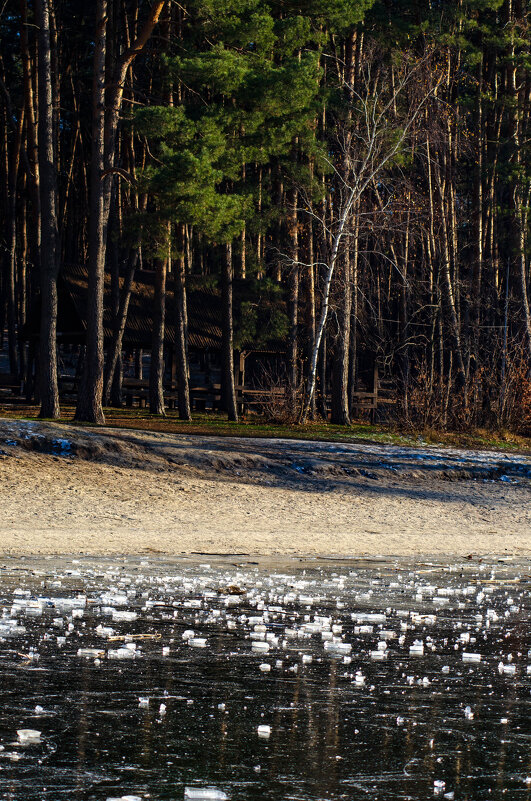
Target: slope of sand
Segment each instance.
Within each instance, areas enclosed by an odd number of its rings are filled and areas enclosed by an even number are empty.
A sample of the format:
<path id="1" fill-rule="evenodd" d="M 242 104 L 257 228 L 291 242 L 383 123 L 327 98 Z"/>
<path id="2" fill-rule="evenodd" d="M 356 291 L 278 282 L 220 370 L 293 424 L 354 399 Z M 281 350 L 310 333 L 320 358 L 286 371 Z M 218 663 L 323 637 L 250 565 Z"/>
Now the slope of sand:
<path id="1" fill-rule="evenodd" d="M 192 553 L 392 555 L 434 554 L 531 556 L 531 458 L 431 449 L 424 451 L 376 445 L 345 445 L 275 440 L 212 438 L 107 429 L 95 429 L 0 420 L 0 553 L 4 555 L 73 553 L 77 554 Z"/>

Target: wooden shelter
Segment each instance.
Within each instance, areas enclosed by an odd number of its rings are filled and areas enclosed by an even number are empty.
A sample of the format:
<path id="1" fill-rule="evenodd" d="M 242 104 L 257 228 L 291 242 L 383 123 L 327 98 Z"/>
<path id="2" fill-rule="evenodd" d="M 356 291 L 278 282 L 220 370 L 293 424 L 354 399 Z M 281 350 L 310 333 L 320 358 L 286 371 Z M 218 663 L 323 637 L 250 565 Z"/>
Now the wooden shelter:
<path id="1" fill-rule="evenodd" d="M 188 347 L 192 406 L 197 409 L 215 408 L 220 399 L 222 327 L 220 291 L 216 285 L 190 276 L 187 280 Z M 122 346 L 123 352 L 129 355 L 123 377 L 123 396 L 127 404 L 146 403 L 148 383 L 143 367 L 142 353 L 146 354 L 147 370 L 152 342 L 154 295 L 154 271 L 137 270 L 132 288 Z M 57 337 L 61 350 L 61 391 L 75 394 L 79 375 L 79 354 L 85 341 L 88 280 L 86 266 L 68 265 L 63 268 L 58 281 L 58 314 Z M 240 409 L 259 398 L 265 402 L 265 395 L 281 394 L 286 356 L 286 345 L 282 340 L 261 337 L 261 343 L 243 342 L 235 352 L 236 382 Z M 167 281 L 166 315 L 164 344 L 166 356 L 165 397 L 170 407 L 174 405 L 176 385 L 174 277 L 170 274 Z M 359 350 L 361 384 L 356 389 L 357 408 L 372 411 L 386 401 L 379 392 L 378 368 L 374 356 Z M 109 347 L 113 336 L 113 317 L 112 310 L 113 290 L 110 273 L 106 273 L 104 291 L 104 348 Z M 37 301 L 21 334 L 22 339 L 30 343 L 30 350 L 34 349 L 39 336 L 40 311 Z M 235 312 L 238 316 L 240 299 L 246 296 L 246 282 L 234 279 Z M 119 276 L 119 292 L 123 290 L 124 278 Z"/>
<path id="2" fill-rule="evenodd" d="M 195 407 L 202 408 L 216 399 L 207 397 L 210 390 L 219 395 L 222 335 L 220 290 L 213 284 L 191 277 L 187 281 L 188 350 L 192 396 Z M 63 351 L 62 387 L 69 387 L 73 384 L 77 354 L 85 342 L 88 281 L 86 266 L 68 265 L 63 268 L 58 281 L 58 309 L 57 340 Z M 126 401 L 136 398 L 142 403 L 148 383 L 142 368 L 142 356 L 138 367 L 138 354 L 149 354 L 152 343 L 154 296 L 154 271 L 137 270 L 132 288 L 122 346 L 123 352 L 137 355 L 137 375 L 124 375 L 124 394 Z M 238 386 L 242 387 L 246 381 L 253 385 L 260 381 L 262 364 L 283 363 L 285 351 L 284 343 L 278 339 L 270 339 L 258 347 L 252 343 L 242 343 L 235 352 L 236 378 Z M 166 393 L 171 403 L 171 394 L 175 387 L 175 327 L 174 280 L 170 273 L 167 282 L 166 315 L 164 343 L 167 366 L 165 380 Z M 113 290 L 110 274 L 106 272 L 104 290 L 104 348 L 109 347 L 113 336 L 113 321 L 112 306 Z M 20 336 L 34 348 L 39 336 L 40 307 L 37 299 L 28 321 Z M 234 280 L 235 297 L 243 297 L 239 279 Z M 123 291 L 124 277 L 119 276 L 119 291 Z M 67 358 L 69 353 L 76 353 L 75 360 Z"/>

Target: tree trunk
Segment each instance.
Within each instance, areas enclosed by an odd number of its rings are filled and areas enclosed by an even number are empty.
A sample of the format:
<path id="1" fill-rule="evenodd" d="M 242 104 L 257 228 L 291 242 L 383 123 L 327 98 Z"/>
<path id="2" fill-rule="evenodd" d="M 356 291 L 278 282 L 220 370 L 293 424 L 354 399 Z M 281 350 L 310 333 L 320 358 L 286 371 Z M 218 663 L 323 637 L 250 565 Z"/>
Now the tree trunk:
<path id="1" fill-rule="evenodd" d="M 24 201 L 22 208 L 20 224 L 20 236 L 21 250 L 19 262 L 18 281 L 18 295 L 19 297 L 18 316 L 19 329 L 22 331 L 26 323 L 27 313 L 27 228 L 26 203 Z M 19 336 L 18 346 L 19 354 L 19 374 L 21 381 L 25 383 L 27 371 L 26 346 L 26 342 Z"/>
<path id="2" fill-rule="evenodd" d="M 178 262 L 178 268 L 175 278 L 175 311 L 176 315 L 175 328 L 175 342 L 177 365 L 177 378 L 178 406 L 179 418 L 185 420 L 191 420 L 191 409 L 189 387 L 188 344 L 188 326 L 186 280 L 186 268 L 184 250 L 184 227 L 181 225 L 182 235 L 182 249 Z"/>
<path id="3" fill-rule="evenodd" d="M 17 233 L 17 182 L 20 157 L 22 133 L 24 121 L 24 112 L 19 115 L 19 121 L 15 136 L 11 158 L 10 158 L 6 139 L 6 153 L 8 180 L 8 206 L 6 239 L 8 244 L 7 261 L 7 312 L 8 334 L 8 347 L 10 374 L 19 375 L 19 368 L 17 354 L 17 319 L 16 296 L 16 255 Z"/>
<path id="4" fill-rule="evenodd" d="M 316 333 L 316 308 L 315 285 L 315 277 L 313 227 L 312 220 L 310 217 L 307 227 L 308 247 L 307 262 L 308 262 L 307 285 L 307 324 L 306 339 L 305 370 L 307 374 L 307 366 L 310 361 Z M 316 418 L 316 399 L 314 393 L 310 410 L 310 419 Z"/>
<path id="5" fill-rule="evenodd" d="M 102 181 L 103 209 L 103 221 L 106 235 L 106 228 L 110 209 L 112 192 L 112 185 L 115 163 L 116 138 L 126 79 L 129 70 L 133 62 L 142 51 L 150 37 L 165 5 L 167 0 L 155 0 L 151 8 L 147 19 L 141 31 L 121 56 L 111 77 L 107 98 L 107 105 L 104 123 L 104 159 L 104 173 Z"/>
<path id="6" fill-rule="evenodd" d="M 110 404 L 115 408 L 121 408 L 123 404 L 122 388 L 123 382 L 123 363 L 122 354 L 121 350 L 118 354 L 111 385 L 110 400 Z"/>
<path id="7" fill-rule="evenodd" d="M 348 392 L 351 314 L 352 304 L 350 250 L 350 241 L 348 237 L 340 255 L 336 283 L 339 289 L 339 300 L 337 313 L 338 327 L 338 334 L 335 345 L 332 379 L 331 410 L 331 422 L 340 425 L 350 425 L 349 401 Z M 354 69 L 356 30 L 352 28 L 345 39 L 344 74 L 344 90 L 347 102 L 346 133 L 341 174 L 347 186 L 349 179 L 349 155 L 351 143 L 352 97 L 355 76 Z"/>
<path id="8" fill-rule="evenodd" d="M 327 392 L 328 388 L 327 381 L 327 355 L 328 351 L 326 329 L 322 335 L 318 358 L 318 381 L 319 389 L 317 403 L 317 410 L 321 417 L 326 421 L 328 417 Z"/>
<path id="9" fill-rule="evenodd" d="M 104 402 L 106 406 L 109 401 L 114 377 L 122 350 L 123 337 L 127 320 L 127 316 L 136 267 L 139 259 L 139 251 L 136 249 L 130 252 L 127 270 L 121 295 L 119 309 L 115 321 L 115 325 L 113 333 L 113 338 L 107 353 L 107 360 L 105 368 L 104 395 Z"/>
<path id="10" fill-rule="evenodd" d="M 336 274 L 340 286 L 339 290 L 340 294 L 337 312 L 338 324 L 338 333 L 335 346 L 332 380 L 331 413 L 331 423 L 339 425 L 350 425 L 350 420 L 348 396 L 348 376 L 350 341 L 350 330 L 352 301 L 349 246 L 344 249 L 341 259 L 341 264 Z"/>
<path id="11" fill-rule="evenodd" d="M 228 414 L 228 419 L 234 422 L 238 421 L 234 374 L 233 315 L 233 280 L 232 247 L 231 243 L 227 243 L 225 247 L 225 257 L 222 261 L 222 274 L 221 278 L 222 300 L 222 389 L 223 405 Z"/>
<path id="12" fill-rule="evenodd" d="M 410 369 L 409 327 L 408 300 L 408 277 L 410 242 L 410 227 L 411 191 L 408 189 L 407 199 L 406 228 L 404 238 L 403 265 L 400 286 L 400 358 L 399 358 L 403 397 L 403 409 L 406 420 L 409 418 L 409 391 Z"/>
<path id="13" fill-rule="evenodd" d="M 126 78 L 129 67 L 148 41 L 165 4 L 165 0 L 155 0 L 143 29 L 120 59 L 113 75 L 108 95 L 107 113 L 105 107 L 107 0 L 97 0 L 97 28 L 94 65 L 93 127 L 89 239 L 89 290 L 87 320 L 87 352 L 86 367 L 76 409 L 76 420 L 103 423 L 104 419 L 102 404 L 103 388 L 103 294 L 107 223 L 110 207 L 114 166 L 116 134 Z"/>
<path id="14" fill-rule="evenodd" d="M 104 160 L 105 104 L 105 72 L 107 17 L 107 0 L 97 0 L 95 49 L 94 56 L 92 145 L 91 162 L 91 190 L 89 214 L 88 296 L 87 311 L 87 325 L 85 366 L 79 392 L 75 416 L 75 420 L 101 424 L 105 422 L 102 404 L 104 355 L 103 328 L 104 278 L 105 260 L 105 236 L 106 232 L 104 200 L 104 183 L 103 178 Z"/>
<path id="15" fill-rule="evenodd" d="M 483 256 L 483 243 L 484 239 L 483 224 L 484 213 L 483 208 L 483 168 L 484 146 L 483 91 L 483 58 L 481 58 L 478 68 L 477 109 L 477 160 L 475 180 L 475 230 L 476 248 L 472 282 L 471 300 L 474 308 L 473 322 L 471 336 L 471 351 L 474 362 L 474 371 L 479 368 L 479 349 L 482 300 Z"/>
<path id="16" fill-rule="evenodd" d="M 298 235 L 297 200 L 298 194 L 295 188 L 292 194 L 288 220 L 290 244 L 290 254 L 291 262 L 289 284 L 289 334 L 288 357 L 288 379 L 291 396 L 291 405 L 294 413 L 296 409 L 298 378 L 298 318 L 299 296 L 299 280 L 300 270 L 298 260 L 299 256 Z"/>
<path id="17" fill-rule="evenodd" d="M 358 288 L 359 232 L 359 205 L 357 211 L 352 246 L 351 278 L 352 286 L 351 318 L 350 333 L 349 374 L 349 411 L 351 418 L 353 414 L 355 406 L 355 395 L 357 383 L 357 341 L 358 319 Z"/>
<path id="18" fill-rule="evenodd" d="M 345 232 L 347 221 L 357 194 L 356 190 L 349 189 L 349 193 L 339 217 L 337 232 L 333 237 L 329 263 L 326 265 L 322 298 L 321 311 L 317 328 L 315 341 L 311 357 L 309 374 L 307 384 L 305 400 L 303 405 L 300 420 L 302 424 L 306 422 L 315 390 L 317 374 L 317 366 L 319 351 L 328 316 L 331 284 L 335 272 L 339 251 Z"/>
<path id="19" fill-rule="evenodd" d="M 528 295 L 527 284 L 526 255 L 525 231 L 526 225 L 526 212 L 520 196 L 520 191 L 515 191 L 515 205 L 514 224 L 517 256 L 519 285 L 524 315 L 524 322 L 526 334 L 527 351 L 529 366 L 529 372 L 531 372 L 531 313 Z"/>
<path id="20" fill-rule="evenodd" d="M 119 244 L 122 232 L 121 219 L 120 196 L 119 187 L 115 187 L 116 197 L 113 198 L 113 208 L 110 217 L 110 224 L 112 228 L 111 247 L 107 249 L 107 263 L 110 262 L 111 276 L 111 304 L 113 335 L 117 328 L 120 308 L 120 270 L 121 256 Z M 110 402 L 113 407 L 118 408 L 122 407 L 122 362 L 120 349 L 117 356 L 112 378 L 110 397 Z M 105 364 L 104 377 L 103 404 L 107 405 L 109 401 L 106 397 L 106 366 Z M 109 360 L 109 349 L 105 360 Z"/>
<path id="21" fill-rule="evenodd" d="M 36 117 L 35 98 L 28 41 L 27 0 L 20 0 L 21 23 L 20 32 L 21 51 L 24 81 L 26 127 L 28 144 L 28 160 L 29 164 L 28 177 L 31 199 L 32 216 L 31 237 L 30 243 L 32 260 L 37 269 L 40 270 L 41 228 L 40 172 L 39 163 L 38 134 L 38 127 Z"/>
<path id="22" fill-rule="evenodd" d="M 508 71 L 507 82 L 511 99 L 510 122 L 512 149 L 513 176 L 511 191 L 511 221 L 512 247 L 517 266 L 518 282 L 521 298 L 526 336 L 527 355 L 531 371 L 531 315 L 527 287 L 526 252 L 525 234 L 527 218 L 527 212 L 524 201 L 525 190 L 522 185 L 523 179 L 519 172 L 522 159 L 521 143 L 522 139 L 522 112 L 520 105 L 517 71 L 517 57 L 515 48 L 514 33 L 512 33 L 510 60 L 507 67 Z M 514 25 L 516 21 L 517 13 L 513 3 L 508 2 L 509 20 Z"/>
<path id="23" fill-rule="evenodd" d="M 135 377 L 138 380 L 143 380 L 143 351 L 141 348 L 137 348 L 135 351 L 134 367 Z"/>
<path id="24" fill-rule="evenodd" d="M 167 257 L 157 259 L 156 266 L 153 323 L 153 334 L 151 354 L 149 385 L 149 393 L 150 413 L 160 415 L 165 415 L 163 384 L 165 366 L 164 355 L 165 314 L 166 296 Z"/>
<path id="25" fill-rule="evenodd" d="M 435 169 L 440 204 L 441 216 L 442 250 L 442 289 L 448 313 L 453 343 L 453 348 L 457 363 L 457 377 L 456 381 L 458 388 L 464 389 L 466 382 L 465 369 L 462 350 L 459 326 L 456 309 L 453 285 L 450 269 L 450 247 L 446 222 L 448 218 L 445 206 L 445 188 L 441 180 L 439 167 Z"/>
<path id="26" fill-rule="evenodd" d="M 53 110 L 50 47 L 50 31 L 49 8 L 50 0 L 38 0 L 36 7 L 39 35 L 38 39 L 39 49 L 38 81 L 39 93 L 39 151 L 40 183 L 40 202 L 42 219 L 40 352 L 39 357 L 40 417 L 56 419 L 60 415 L 57 367 L 57 281 L 59 262 L 58 226 L 56 213 L 57 195 L 57 188 L 53 146 Z"/>

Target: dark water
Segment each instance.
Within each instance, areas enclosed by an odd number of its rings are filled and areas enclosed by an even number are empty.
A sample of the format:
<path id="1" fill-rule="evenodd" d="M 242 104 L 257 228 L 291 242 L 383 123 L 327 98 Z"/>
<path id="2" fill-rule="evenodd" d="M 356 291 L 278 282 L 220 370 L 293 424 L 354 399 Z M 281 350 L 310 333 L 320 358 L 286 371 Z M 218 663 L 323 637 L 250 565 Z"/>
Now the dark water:
<path id="1" fill-rule="evenodd" d="M 462 799 L 531 799 L 531 564 L 450 564 L 305 560 L 254 564 L 244 557 L 201 560 L 83 560 L 5 561 L 0 572 L 0 684 L 0 798 L 5 799 L 77 799 L 84 801 L 131 796 L 156 800 L 183 799 L 186 788 L 215 788 L 231 799 L 423 799 L 436 797 Z M 16 735 L 21 728 L 41 731 L 39 742 L 23 744 Z M 268 638 L 269 651 L 253 651 L 249 634 Z M 206 647 L 193 647 L 182 635 L 191 629 Z M 134 620 L 112 619 L 124 611 L 137 614 Z M 257 735 L 260 725 L 272 727 L 269 738 Z M 378 643 L 386 643 L 386 659 L 378 660 Z M 91 648 L 102 653 L 78 657 L 78 650 Z M 127 641 L 135 658 L 122 659 Z"/>

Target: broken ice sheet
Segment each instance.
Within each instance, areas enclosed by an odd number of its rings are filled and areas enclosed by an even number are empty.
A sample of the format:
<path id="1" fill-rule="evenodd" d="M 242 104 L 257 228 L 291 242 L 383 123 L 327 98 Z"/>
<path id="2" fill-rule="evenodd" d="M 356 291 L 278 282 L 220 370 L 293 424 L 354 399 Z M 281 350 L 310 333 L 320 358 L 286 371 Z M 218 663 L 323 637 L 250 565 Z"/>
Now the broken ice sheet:
<path id="1" fill-rule="evenodd" d="M 431 564 L 425 567 L 398 560 L 370 564 L 355 560 L 339 565 L 323 560 L 285 561 L 281 568 L 232 557 L 199 565 L 195 560 L 135 559 L 15 562 L 11 573 L 0 574 L 0 661 L 3 685 L 0 736 L 0 798 L 14 783 L 24 781 L 24 801 L 42 801 L 43 776 L 51 799 L 85 801 L 133 796 L 154 801 L 176 801 L 187 789 L 225 793 L 233 801 L 291 798 L 302 801 L 376 795 L 390 801 L 425 799 L 437 779 L 453 792 L 457 757 L 466 740 L 468 764 L 466 780 L 469 797 L 489 797 L 489 788 L 502 787 L 504 801 L 517 801 L 529 773 L 527 757 L 531 681 L 525 623 L 529 616 L 529 586 L 517 581 L 521 566 Z M 496 786 L 484 766 L 484 750 L 496 755 L 505 749 Z M 43 731 L 38 747 L 24 747 L 12 732 L 37 727 Z M 417 767 L 405 774 L 396 757 L 410 748 L 417 756 Z M 226 604 L 230 587 L 244 589 L 236 606 Z M 449 599 L 434 614 L 432 597 Z M 270 736 L 259 737 L 258 727 L 270 727 Z M 422 646 L 422 654 L 410 656 L 410 646 Z M 34 709 L 41 703 L 47 711 L 39 716 Z"/>

